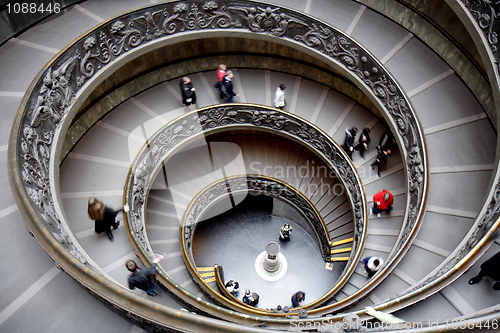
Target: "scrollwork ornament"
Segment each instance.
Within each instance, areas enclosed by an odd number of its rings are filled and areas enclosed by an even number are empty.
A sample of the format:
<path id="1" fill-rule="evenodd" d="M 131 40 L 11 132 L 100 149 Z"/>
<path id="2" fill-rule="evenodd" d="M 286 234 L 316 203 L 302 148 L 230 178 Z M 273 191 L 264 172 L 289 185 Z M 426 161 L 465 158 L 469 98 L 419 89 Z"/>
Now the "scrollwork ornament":
<path id="1" fill-rule="evenodd" d="M 181 32 L 187 30 L 195 30 L 211 28 L 220 28 L 241 27 L 240 23 L 232 20 L 231 16 L 227 13 L 225 13 L 226 7 L 222 6 L 221 10 L 217 10 L 219 7 L 218 3 L 214 1 L 207 1 L 202 6 L 202 12 L 197 4 L 193 3 L 190 5 L 184 2 L 176 4 L 173 9 L 173 15 L 169 17 L 169 15 L 166 11 L 163 16 L 168 17 L 163 21 L 162 26 L 164 30 L 167 34 L 172 34 L 176 32 Z"/>
<path id="2" fill-rule="evenodd" d="M 80 61 L 80 72 L 81 76 L 78 78 L 77 82 L 78 86 L 82 86 L 85 81 L 93 76 L 95 71 L 95 64 L 90 60 L 97 59 L 100 54 L 98 50 L 94 50 L 97 42 L 95 37 L 96 36 L 92 35 L 87 37 L 83 43 L 84 52 L 83 57 L 78 54 L 78 57 Z"/>
<path id="3" fill-rule="evenodd" d="M 183 222 L 184 238 L 185 244 L 192 261 L 193 260 L 191 244 L 195 229 L 203 215 L 211 205 L 222 197 L 235 192 L 243 191 L 253 195 L 264 195 L 269 196 L 283 200 L 289 203 L 299 211 L 309 222 L 314 228 L 320 239 L 323 240 L 322 251 L 324 258 L 328 261 L 330 257 L 330 249 L 325 230 L 322 226 L 322 220 L 311 205 L 306 199 L 293 190 L 287 185 L 268 178 L 264 178 L 257 176 L 247 175 L 222 180 L 203 190 L 194 200 L 189 206 L 190 207 Z M 227 189 L 231 189 L 230 193 Z"/>
<path id="4" fill-rule="evenodd" d="M 218 108 L 212 109 L 202 112 L 199 118 L 200 123 L 204 129 L 216 128 L 232 124 L 241 124 L 245 123 L 245 119 L 241 116 L 240 116 L 239 112 L 229 107 L 222 107 Z"/>
<path id="5" fill-rule="evenodd" d="M 289 28 L 298 27 L 306 27 L 307 23 L 300 19 L 289 15 L 286 13 L 280 13 L 281 8 L 273 8 L 269 7 L 263 8 L 259 7 L 237 6 L 230 6 L 229 9 L 232 12 L 237 14 L 245 20 L 249 29 L 253 32 L 268 33 L 275 36 L 281 37 L 288 33 Z"/>
<path id="6" fill-rule="evenodd" d="M 77 62 L 77 57 L 70 57 L 58 67 L 50 67 L 43 78 L 38 97 L 36 102 L 30 113 L 31 118 L 30 125 L 37 128 L 41 123 L 51 120 L 54 124 L 58 124 L 74 102 L 75 94 L 70 81 L 71 77 Z"/>
<path id="7" fill-rule="evenodd" d="M 135 29 L 133 23 L 129 22 L 127 25 L 121 20 L 117 20 L 111 24 L 110 33 L 116 37 L 114 42 L 117 46 L 112 53 L 116 56 L 131 49 L 140 45 L 145 39 L 139 30 Z"/>
<path id="8" fill-rule="evenodd" d="M 500 4 L 498 1 L 482 0 L 461 0 L 471 13 L 475 17 L 480 28 L 484 30 L 493 53 L 497 52 L 498 46 L 498 23 L 496 20 L 500 15 Z"/>
<path id="9" fill-rule="evenodd" d="M 114 43 L 113 39 L 108 37 L 102 30 L 99 35 L 101 54 L 102 54 L 100 60 L 103 64 L 105 64 L 114 60 L 120 53 L 120 51 L 116 44 Z M 96 65 L 99 69 L 102 66 L 99 64 Z"/>
<path id="10" fill-rule="evenodd" d="M 348 69 L 356 74 L 359 78 L 364 79 L 363 71 L 360 68 L 360 57 L 358 53 L 358 47 L 351 42 L 347 37 L 329 28 L 317 25 L 313 23 L 305 34 L 301 35 L 296 35 L 294 39 L 302 42 L 309 47 L 317 49 L 329 56 L 335 58 Z"/>

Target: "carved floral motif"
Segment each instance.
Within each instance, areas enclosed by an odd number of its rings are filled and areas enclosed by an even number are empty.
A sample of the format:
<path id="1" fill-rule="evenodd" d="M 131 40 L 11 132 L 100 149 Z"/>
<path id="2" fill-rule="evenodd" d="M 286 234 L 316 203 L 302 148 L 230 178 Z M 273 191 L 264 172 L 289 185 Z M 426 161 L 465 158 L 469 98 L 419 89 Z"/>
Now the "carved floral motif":
<path id="1" fill-rule="evenodd" d="M 20 129 L 19 164 L 27 194 L 33 205 L 50 217 L 51 223 L 60 224 L 51 204 L 53 195 L 48 183 L 48 162 L 52 157 L 52 136 L 73 105 L 75 96 L 101 70 L 126 53 L 153 40 L 184 32 L 208 29 L 238 29 L 299 42 L 308 47 L 325 54 L 371 89 L 373 94 L 387 109 L 391 120 L 397 128 L 397 136 L 403 143 L 407 164 L 410 193 L 409 199 L 415 210 L 407 218 L 405 230 L 411 230 L 417 221 L 423 204 L 422 189 L 426 175 L 423 154 L 424 148 L 416 120 L 402 92 L 376 60 L 354 41 L 334 28 L 296 12 L 275 6 L 247 1 L 230 2 L 216 1 L 184 1 L 163 3 L 126 14 L 99 27 L 67 49 L 43 74 L 31 96 Z M 135 176 L 133 201 L 138 204 L 144 199 L 141 191 L 147 183 L 146 175 L 149 171 L 149 163 L 160 161 L 167 151 L 179 141 L 208 128 L 253 121 L 254 126 L 262 126 L 284 131 L 306 142 L 329 159 L 352 192 L 357 229 L 362 229 L 361 196 L 356 193 L 356 182 L 338 153 L 326 141 L 318 140 L 314 131 L 296 125 L 293 119 L 284 119 L 282 115 L 270 112 L 254 113 L 246 111 L 217 109 L 200 115 L 200 121 L 193 121 L 170 128 L 152 147 L 151 160 L 142 160 L 145 169 L 140 170 Z M 141 213 L 133 212 L 138 229 Z M 496 40 L 496 35 L 491 33 L 490 40 Z"/>
<path id="2" fill-rule="evenodd" d="M 133 167 L 133 175 L 132 186 L 128 189 L 130 201 L 130 217 L 133 230 L 142 248 L 152 256 L 152 251 L 145 235 L 144 206 L 149 184 L 151 184 L 158 168 L 174 149 L 193 139 L 195 135 L 205 134 L 212 130 L 222 128 L 229 129 L 233 126 L 250 128 L 257 127 L 270 129 L 286 136 L 293 137 L 307 147 L 321 156 L 324 156 L 342 181 L 353 203 L 354 222 L 356 226 L 356 235 L 355 248 L 361 246 L 358 233 L 362 234 L 365 227 L 364 214 L 365 207 L 364 200 L 356 174 L 336 145 L 322 133 L 317 130 L 312 126 L 287 113 L 254 106 L 229 105 L 209 108 L 179 118 L 156 133 L 150 140 L 149 147 L 142 150 L 138 157 L 138 164 Z M 215 197 L 227 194 L 227 189 L 225 183 L 221 183 L 202 194 L 193 205 L 191 212 L 187 217 L 185 223 L 186 243 L 190 246 L 192 232 L 199 214 Z M 254 180 L 248 183 L 248 187 L 260 192 L 283 198 L 287 198 L 298 207 L 305 207 L 296 195 L 279 184 L 271 181 Z M 303 214 L 314 220 L 318 220 L 313 211 L 304 209 Z M 241 183 L 228 183 L 231 189 L 240 189 Z M 326 239 L 323 231 L 317 232 Z M 327 256 L 326 249 L 323 255 Z"/>
<path id="3" fill-rule="evenodd" d="M 303 27 L 307 26 L 307 23 L 299 19 L 293 17 L 283 12 L 280 13 L 281 9 L 268 7 L 264 8 L 258 7 L 236 6 L 230 6 L 228 10 L 239 15 L 246 21 L 248 27 L 252 32 L 267 33 L 279 37 L 284 36 L 287 32 L 289 28 L 298 27 Z"/>
<path id="4" fill-rule="evenodd" d="M 480 28 L 484 30 L 493 53 L 495 53 L 498 49 L 498 31 L 499 25 L 497 20 L 500 15 L 500 4 L 498 1 L 484 0 L 461 0 L 469 10 L 476 19 L 478 24 Z"/>
<path id="5" fill-rule="evenodd" d="M 71 86 L 70 81 L 73 71 L 76 65 L 76 57 L 71 57 L 58 67 L 48 69 L 42 81 L 36 103 L 31 112 L 31 118 L 30 125 L 33 127 L 38 127 L 40 123 L 45 122 L 50 119 L 54 123 L 58 124 L 73 102 L 75 94 Z"/>

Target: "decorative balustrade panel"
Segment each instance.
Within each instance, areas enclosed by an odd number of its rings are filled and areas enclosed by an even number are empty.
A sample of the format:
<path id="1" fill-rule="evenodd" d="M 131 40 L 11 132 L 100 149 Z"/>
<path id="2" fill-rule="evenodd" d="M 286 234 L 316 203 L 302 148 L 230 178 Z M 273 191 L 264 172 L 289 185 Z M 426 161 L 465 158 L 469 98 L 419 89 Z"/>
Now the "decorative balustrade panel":
<path id="1" fill-rule="evenodd" d="M 500 21 L 499 17 L 500 9 L 500 4 L 498 1 L 480 0 L 460 0 L 476 21 L 477 24 L 482 31 L 495 60 L 493 64 L 497 65 L 495 69 L 497 77 L 497 81 L 500 81 L 500 42 L 498 38 L 498 34 L 500 30 Z"/>
<path id="2" fill-rule="evenodd" d="M 299 118 L 283 111 L 255 105 L 246 105 L 230 104 L 226 106 L 208 107 L 193 113 L 182 116 L 161 129 L 149 140 L 149 145 L 140 151 L 132 168 L 131 177 L 128 182 L 127 194 L 130 199 L 130 225 L 141 247 L 152 256 L 152 251 L 145 233 L 144 218 L 144 205 L 148 191 L 164 161 L 178 149 L 192 140 L 199 139 L 201 135 L 207 135 L 212 132 L 237 128 L 257 129 L 271 131 L 282 136 L 286 136 L 302 144 L 324 159 L 338 176 L 342 183 L 351 201 L 354 218 L 355 232 L 354 253 L 362 247 L 362 241 L 366 232 L 366 219 L 367 215 L 363 189 L 356 171 L 338 146 L 324 133 L 312 125 L 303 121 Z M 186 224 L 191 225 L 195 222 L 193 214 L 187 216 Z M 201 202 L 197 202 L 196 208 L 200 209 Z M 214 189 L 222 189 L 222 184 Z M 254 185 L 263 184 L 259 182 Z"/>
<path id="3" fill-rule="evenodd" d="M 335 288 L 325 298 L 329 297 L 344 284 L 353 272 L 359 260 L 366 236 L 368 212 L 363 188 L 357 172 L 347 156 L 339 146 L 321 130 L 297 117 L 284 111 L 263 106 L 248 104 L 228 104 L 208 107 L 180 116 L 159 130 L 148 140 L 148 144 L 141 149 L 135 159 L 127 180 L 126 195 L 130 207 L 128 225 L 139 250 L 151 257 L 155 256 L 146 232 L 145 205 L 149 191 L 164 163 L 177 152 L 189 144 L 215 132 L 230 131 L 235 129 L 269 131 L 276 135 L 288 138 L 299 143 L 321 158 L 333 171 L 341 182 L 351 205 L 353 215 L 354 237 L 351 256 Z M 321 250 L 326 260 L 330 257 L 326 231 L 317 213 L 312 214 L 311 209 L 293 193 L 287 185 L 251 177 L 242 177 L 227 180 L 231 189 L 236 191 L 241 190 L 264 192 L 276 195 L 281 191 L 280 195 L 296 204 L 307 217 L 311 219 L 323 241 Z M 184 231 L 183 240 L 189 250 L 196 221 L 210 204 L 227 193 L 226 181 L 222 181 L 214 184 L 192 201 L 184 218 Z M 185 255 L 190 256 L 188 251 Z"/>
<path id="4" fill-rule="evenodd" d="M 26 102 L 18 128 L 18 138 L 16 155 L 18 159 L 19 177 L 31 204 L 36 210 L 40 222 L 52 229 L 55 236 L 74 255 L 85 261 L 84 257 L 77 252 L 69 240 L 54 207 L 54 190 L 50 188 L 49 173 L 49 161 L 53 157 L 54 135 L 68 116 L 76 112 L 72 107 L 80 91 L 85 88 L 89 81 L 105 68 L 136 48 L 173 35 L 192 31 L 236 29 L 288 40 L 322 54 L 357 80 L 372 94 L 387 111 L 389 120 L 394 126 L 405 157 L 409 190 L 406 223 L 399 247 L 402 247 L 419 218 L 422 210 L 426 172 L 423 142 L 418 124 L 404 95 L 387 71 L 366 51 L 352 39 L 336 29 L 297 12 L 266 4 L 248 1 L 180 1 L 153 6 L 123 15 L 100 26 L 76 42 L 49 65 L 32 87 L 31 94 Z M 269 120 L 263 115 L 255 120 L 264 123 Z M 353 203 L 360 199 L 353 197 Z"/>
<path id="5" fill-rule="evenodd" d="M 292 205 L 308 222 L 314 230 L 320 245 L 320 251 L 325 261 L 330 261 L 330 247 L 326 227 L 321 217 L 312 203 L 295 189 L 288 185 L 275 179 L 262 176 L 245 175 L 238 177 L 232 177 L 223 179 L 207 188 L 192 200 L 184 216 L 183 227 L 183 236 L 184 245 L 191 261 L 194 263 L 194 258 L 192 252 L 192 243 L 196 227 L 205 212 L 215 203 L 220 199 L 228 195 L 228 189 L 232 195 L 241 192 L 247 192 L 251 195 L 265 195 L 280 199 Z"/>
<path id="6" fill-rule="evenodd" d="M 34 81 L 22 103 L 21 109 L 13 130 L 10 156 L 13 184 L 19 189 L 21 205 L 29 205 L 33 223 L 41 224 L 66 251 L 86 265 L 86 258 L 68 236 L 69 231 L 59 213 L 58 189 L 53 188 L 52 174 L 57 174 L 51 167 L 57 168 L 57 150 L 67 127 L 77 110 L 77 101 L 91 85 L 91 81 L 105 80 L 98 75 L 112 64 L 124 61 L 138 49 L 144 52 L 148 47 L 155 48 L 162 40 L 187 33 L 213 31 L 222 37 L 226 31 L 250 32 L 268 38 L 276 38 L 295 47 L 312 51 L 319 57 L 340 69 L 356 83 L 379 104 L 393 130 L 405 158 L 408 189 L 405 221 L 397 244 L 387 262 L 403 254 L 397 252 L 407 246 L 421 218 L 425 196 L 425 185 L 428 179 L 424 144 L 421 131 L 410 105 L 403 92 L 385 68 L 360 45 L 342 32 L 320 21 L 301 13 L 273 5 L 250 1 L 203 1 L 197 0 L 164 3 L 133 11 L 106 22 L 93 30 L 70 46 L 47 66 Z M 175 123 L 157 142 L 156 151 L 135 165 L 132 201 L 133 209 L 130 213 L 131 224 L 146 252 L 150 251 L 147 239 L 140 239 L 143 226 L 141 206 L 144 202 L 153 168 L 178 141 L 219 126 L 256 126 L 284 132 L 309 146 L 329 161 L 349 191 L 358 235 L 364 233 L 365 213 L 366 207 L 355 171 L 338 150 L 314 128 L 299 123 L 292 117 L 271 110 L 258 110 L 239 106 L 209 109 Z"/>

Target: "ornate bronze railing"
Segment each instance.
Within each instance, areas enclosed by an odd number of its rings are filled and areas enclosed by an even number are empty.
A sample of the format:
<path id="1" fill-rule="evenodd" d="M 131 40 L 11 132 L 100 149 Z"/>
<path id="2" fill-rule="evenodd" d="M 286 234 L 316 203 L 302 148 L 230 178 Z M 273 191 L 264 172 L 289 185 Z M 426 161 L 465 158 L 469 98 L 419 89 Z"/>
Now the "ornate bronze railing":
<path id="1" fill-rule="evenodd" d="M 197 283 L 203 289 L 210 289 L 199 275 L 195 267 L 195 260 L 192 251 L 192 244 L 195 231 L 200 219 L 213 205 L 221 200 L 221 198 L 244 193 L 251 195 L 262 195 L 269 196 L 284 201 L 296 209 L 305 219 L 310 225 L 314 231 L 324 260 L 329 262 L 330 258 L 330 237 L 321 216 L 312 203 L 302 194 L 298 190 L 283 182 L 270 177 L 259 175 L 249 175 L 233 176 L 222 179 L 208 186 L 192 199 L 186 210 L 182 221 L 181 234 L 181 246 L 187 268 Z M 211 298 L 215 299 L 217 303 L 222 303 L 218 294 L 209 294 Z M 358 241 L 356 246 L 351 253 L 358 251 L 362 248 Z M 335 285 L 332 289 L 338 290 L 344 285 Z M 353 268 L 344 270 L 350 272 L 349 277 L 353 272 Z M 346 276 L 342 274 L 344 278 L 340 281 L 346 281 Z M 360 238 L 356 231 L 355 238 Z M 366 225 L 362 228 L 366 233 Z M 350 264 L 356 264 L 355 261 Z"/>
<path id="2" fill-rule="evenodd" d="M 131 232 L 131 238 L 137 247 L 137 251 L 153 257 L 154 253 L 145 231 L 145 205 L 151 185 L 166 161 L 178 151 L 189 143 L 214 133 L 235 130 L 257 130 L 270 132 L 300 143 L 322 159 L 338 177 L 352 206 L 354 230 L 353 251 L 345 269 L 334 288 L 321 299 L 323 303 L 338 291 L 351 275 L 359 261 L 366 236 L 367 211 L 364 191 L 356 170 L 342 149 L 320 129 L 296 116 L 283 111 L 263 106 L 248 104 L 228 104 L 207 107 L 179 117 L 159 130 L 138 153 L 129 173 L 125 194 L 126 200 L 130 206 L 127 222 Z M 215 200 L 222 195 L 220 191 L 227 191 L 226 184 L 216 183 L 211 186 L 216 193 L 205 191 L 192 201 L 184 215 L 182 243 L 188 243 L 185 249 L 186 264 L 190 267 L 191 274 L 196 274 L 188 251 L 193 229 L 199 216 L 211 202 L 208 198 Z M 226 180 L 236 192 L 242 188 L 249 191 L 263 191 L 258 188 L 262 183 L 258 178 L 237 177 Z M 320 221 L 315 227 L 320 236 L 324 257 L 328 259 L 329 244 L 326 230 Z M 304 207 L 303 212 L 310 218 L 319 220 L 317 213 L 311 215 L 311 210 Z M 284 191 L 291 188 L 286 184 L 274 182 L 281 185 Z M 313 302 L 307 306 L 314 307 L 319 303 Z M 282 198 L 287 200 L 286 192 L 282 192 Z M 257 309 L 251 312 L 258 313 Z"/>
<path id="3" fill-rule="evenodd" d="M 18 203 L 30 227 L 49 254 L 73 276 L 80 275 L 75 270 L 99 270 L 72 235 L 67 224 L 59 195 L 58 182 L 58 168 L 64 136 L 75 114 L 93 89 L 117 68 L 137 56 L 184 38 L 191 38 L 195 32 L 198 37 L 231 35 L 236 31 L 245 37 L 273 40 L 307 52 L 339 69 L 369 95 L 385 114 L 387 120 L 394 133 L 405 161 L 405 172 L 409 183 L 404 221 L 396 246 L 387 259 L 387 265 L 379 275 L 380 280 L 386 276 L 403 256 L 418 229 L 424 207 L 428 174 L 422 133 L 410 105 L 403 92 L 389 73 L 375 58 L 353 39 L 331 26 L 302 13 L 268 4 L 250 1 L 203 1 L 196 0 L 164 3 L 133 11 L 101 24 L 58 54 L 35 78 L 23 100 L 12 131 L 9 147 L 9 168 L 12 186 Z M 351 196 L 356 219 L 362 222 L 365 202 L 358 196 Z M 375 278 L 363 292 L 342 303 L 344 309 L 364 296 L 375 283 Z M 358 186 L 358 181 L 340 173 L 340 178 L 352 187 Z M 146 27 L 138 23 L 139 17 L 153 17 Z M 256 117 L 266 126 L 269 112 Z M 131 222 L 136 224 L 139 212 L 134 210 L 130 215 Z M 323 143 L 309 138 L 312 144 L 324 149 Z M 88 283 L 98 290 L 99 284 Z M 335 311 L 341 308 L 332 307 L 327 311 Z M 355 227 L 363 226 L 358 222 Z M 140 195 L 132 199 L 141 199 Z"/>
<path id="4" fill-rule="evenodd" d="M 314 231 L 316 240 L 323 258 L 326 262 L 330 261 L 331 249 L 329 244 L 330 238 L 324 222 L 321 216 L 315 207 L 300 191 L 289 185 L 277 179 L 271 177 L 260 175 L 247 174 L 245 175 L 227 177 L 209 185 L 205 188 L 192 199 L 185 212 L 181 222 L 182 232 L 181 240 L 182 246 L 189 257 L 187 259 L 194 263 L 194 257 L 192 251 L 192 244 L 195 231 L 198 223 L 205 213 L 217 202 L 222 198 L 240 193 L 247 193 L 250 195 L 263 195 L 275 198 L 286 202 L 298 211 L 301 215 L 307 221 Z M 366 230 L 365 226 L 362 230 Z"/>

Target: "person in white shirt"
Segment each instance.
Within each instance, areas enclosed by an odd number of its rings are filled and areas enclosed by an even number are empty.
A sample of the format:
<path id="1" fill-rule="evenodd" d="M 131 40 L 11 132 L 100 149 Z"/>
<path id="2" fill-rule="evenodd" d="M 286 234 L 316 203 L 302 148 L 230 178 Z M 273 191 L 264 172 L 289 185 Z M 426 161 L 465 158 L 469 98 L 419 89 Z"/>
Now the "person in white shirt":
<path id="1" fill-rule="evenodd" d="M 284 84 L 280 84 L 277 88 L 275 95 L 274 103 L 276 108 L 283 109 L 283 108 L 286 104 L 285 99 L 285 93 L 286 87 Z"/>

